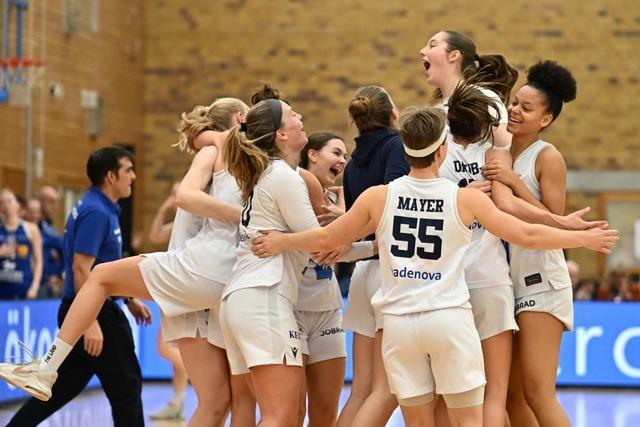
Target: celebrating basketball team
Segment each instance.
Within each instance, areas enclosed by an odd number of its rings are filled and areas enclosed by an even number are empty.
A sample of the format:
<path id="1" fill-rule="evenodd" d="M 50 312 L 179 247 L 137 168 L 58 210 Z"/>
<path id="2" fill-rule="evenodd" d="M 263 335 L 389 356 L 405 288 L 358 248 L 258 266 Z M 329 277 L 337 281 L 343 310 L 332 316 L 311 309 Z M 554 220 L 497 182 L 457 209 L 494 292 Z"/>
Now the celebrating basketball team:
<path id="1" fill-rule="evenodd" d="M 55 399 L 57 371 L 96 319 L 106 299 L 117 296 L 155 300 L 162 311 L 162 339 L 176 344 L 199 403 L 188 425 L 219 427 L 230 416 L 233 427 L 255 426 L 256 402 L 262 427 L 300 427 L 306 420 L 313 427 L 384 427 L 398 405 L 407 426 L 563 427 L 571 424 L 556 398 L 555 383 L 562 332 L 573 328 L 571 284 L 562 248 L 583 247 L 608 254 L 619 235 L 603 221 L 583 221 L 587 208 L 565 216 L 566 167 L 562 154 L 541 135 L 576 96 L 576 82 L 568 69 L 548 59 L 529 67 L 524 85 L 513 90 L 519 74 L 502 55 L 478 55 L 473 39 L 452 30 L 434 34 L 420 52 L 426 82 L 434 88 L 432 100 L 420 99 L 400 113 L 387 89 L 371 85 L 359 88 L 346 108 L 358 132 L 350 161 L 341 135 L 322 129 L 306 137 L 301 113 L 268 84 L 251 98 L 251 107 L 236 98 L 223 98 L 182 115 L 179 146 L 195 154 L 191 166 L 175 192 L 177 212 L 168 252 L 151 253 L 96 265 L 81 285 L 45 358 L 22 364 L 0 364 L 0 377 L 41 400 Z M 338 414 L 346 362 L 345 329 L 353 331 L 353 379 L 350 398 Z M 333 266 L 338 261 L 356 261 L 343 321 L 342 300 Z"/>

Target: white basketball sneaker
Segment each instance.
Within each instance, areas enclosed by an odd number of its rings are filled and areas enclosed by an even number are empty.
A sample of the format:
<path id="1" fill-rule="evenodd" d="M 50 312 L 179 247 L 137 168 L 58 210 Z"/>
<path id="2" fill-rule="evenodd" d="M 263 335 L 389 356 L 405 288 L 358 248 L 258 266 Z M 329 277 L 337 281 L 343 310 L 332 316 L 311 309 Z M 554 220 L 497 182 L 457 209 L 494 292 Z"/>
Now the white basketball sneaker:
<path id="1" fill-rule="evenodd" d="M 0 363 L 0 377 L 14 386 L 20 388 L 39 400 L 46 401 L 50 399 L 51 395 L 51 389 L 57 378 L 57 372 L 53 371 L 42 371 L 39 366 L 41 361 L 37 359 L 28 363 L 17 365 L 5 363 Z"/>

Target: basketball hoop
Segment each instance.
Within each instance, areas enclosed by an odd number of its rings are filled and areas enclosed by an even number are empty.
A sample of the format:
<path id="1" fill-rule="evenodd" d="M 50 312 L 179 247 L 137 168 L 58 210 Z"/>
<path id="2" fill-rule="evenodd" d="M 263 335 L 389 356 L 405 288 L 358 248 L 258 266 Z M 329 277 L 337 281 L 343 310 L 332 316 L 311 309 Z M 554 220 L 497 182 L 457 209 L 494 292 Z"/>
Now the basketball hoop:
<path id="1" fill-rule="evenodd" d="M 1 75 L 0 84 L 0 102 L 4 102 L 8 101 L 11 106 L 26 106 L 30 101 L 29 90 L 39 82 L 43 74 L 45 64 L 42 60 L 35 58 L 13 58 L 0 58 L 0 71 Z"/>

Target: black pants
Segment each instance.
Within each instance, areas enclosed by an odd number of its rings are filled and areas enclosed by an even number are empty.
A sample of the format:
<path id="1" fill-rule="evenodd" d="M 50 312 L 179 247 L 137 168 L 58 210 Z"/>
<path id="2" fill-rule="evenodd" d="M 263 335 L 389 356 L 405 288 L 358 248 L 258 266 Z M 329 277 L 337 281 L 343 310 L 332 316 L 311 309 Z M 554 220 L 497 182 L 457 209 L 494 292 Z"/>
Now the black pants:
<path id="1" fill-rule="evenodd" d="M 94 358 L 84 351 L 82 337 L 77 343 L 58 371 L 58 378 L 53 387 L 51 400 L 44 402 L 31 397 L 13 417 L 8 426 L 24 427 L 35 426 L 47 418 L 83 391 L 85 387 L 94 374 L 98 377 L 111 406 L 114 426 L 144 426 L 144 420 L 141 397 L 142 379 L 140 367 L 134 351 L 134 342 L 130 326 L 123 312 L 115 302 L 107 300 L 99 314 L 98 319 L 104 338 L 102 354 Z M 60 326 L 72 303 L 71 299 L 63 299 L 58 312 L 58 325 Z"/>

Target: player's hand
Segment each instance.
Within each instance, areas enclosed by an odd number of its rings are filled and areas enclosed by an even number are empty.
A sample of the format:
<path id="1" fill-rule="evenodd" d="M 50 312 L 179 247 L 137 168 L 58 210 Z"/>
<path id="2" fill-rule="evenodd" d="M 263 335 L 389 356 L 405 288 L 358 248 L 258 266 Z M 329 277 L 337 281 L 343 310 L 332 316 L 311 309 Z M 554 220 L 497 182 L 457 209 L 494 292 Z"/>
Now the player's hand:
<path id="1" fill-rule="evenodd" d="M 152 316 L 150 311 L 146 305 L 142 302 L 136 298 L 131 298 L 126 305 L 128 309 L 135 319 L 137 324 L 145 326 L 151 324 L 152 320 Z"/>
<path id="2" fill-rule="evenodd" d="M 470 182 L 467 186 L 467 188 L 473 188 L 477 189 L 481 191 L 490 198 L 491 198 L 491 196 L 492 184 L 490 180 L 483 180 L 481 181 L 474 181 Z"/>
<path id="3" fill-rule="evenodd" d="M 485 178 L 489 180 L 496 180 L 512 188 L 514 185 L 517 178 L 515 174 L 510 166 L 504 162 L 496 159 L 494 159 L 486 163 L 482 168 L 482 173 Z"/>
<path id="4" fill-rule="evenodd" d="M 101 353 L 103 348 L 103 342 L 104 340 L 102 331 L 99 325 L 97 320 L 94 320 L 87 330 L 83 336 L 84 346 L 85 351 L 90 355 L 94 357 L 98 357 Z"/>
<path id="5" fill-rule="evenodd" d="M 264 258 L 279 254 L 285 250 L 282 244 L 282 233 L 277 231 L 261 231 L 252 241 L 252 251 L 254 255 L 260 258 Z"/>
<path id="6" fill-rule="evenodd" d="M 610 254 L 611 252 L 610 248 L 619 240 L 619 234 L 618 230 L 598 228 L 593 228 L 586 231 L 586 241 L 584 245 L 585 247 L 594 251 Z"/>
<path id="7" fill-rule="evenodd" d="M 608 228 L 608 222 L 603 220 L 589 221 L 584 220 L 582 217 L 590 211 L 590 207 L 586 207 L 570 214 L 562 217 L 562 224 L 565 229 L 572 230 L 587 230 L 593 228 L 601 228 L 605 229 Z"/>
<path id="8" fill-rule="evenodd" d="M 339 261 L 338 260 L 342 258 L 345 253 L 351 248 L 351 244 L 338 247 L 333 250 L 324 252 L 317 252 L 310 254 L 313 261 L 320 265 L 332 265 Z"/>

